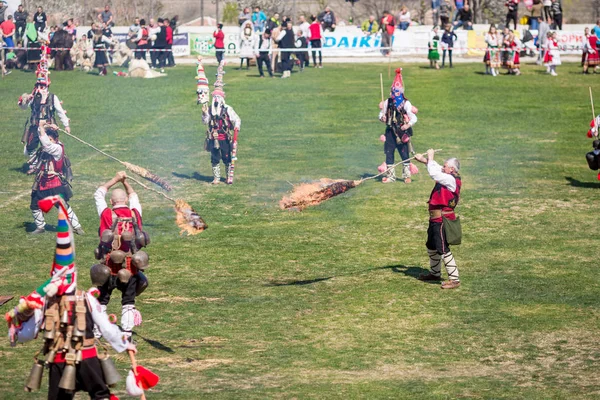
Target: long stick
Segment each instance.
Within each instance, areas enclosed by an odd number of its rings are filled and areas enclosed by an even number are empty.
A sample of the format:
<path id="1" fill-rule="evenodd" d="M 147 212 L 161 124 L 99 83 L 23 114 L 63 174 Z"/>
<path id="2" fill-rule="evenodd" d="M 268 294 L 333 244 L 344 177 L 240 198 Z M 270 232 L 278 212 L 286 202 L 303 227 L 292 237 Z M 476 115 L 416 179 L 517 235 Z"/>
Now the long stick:
<path id="1" fill-rule="evenodd" d="M 380 83 L 381 95 L 381 99 L 382 103 L 384 101 L 384 97 L 383 82 L 382 73 L 380 73 Z"/>
<path id="2" fill-rule="evenodd" d="M 416 154 L 415 156 L 409 158 L 405 160 L 403 160 L 389 167 L 384 171 L 374 176 L 369 177 L 360 179 L 360 183 L 361 183 L 368 180 L 374 179 L 386 173 L 393 168 L 394 168 L 400 164 L 404 163 L 413 159 L 416 158 Z M 443 150 L 442 149 L 436 149 L 435 152 L 439 152 Z"/>
<path id="3" fill-rule="evenodd" d="M 137 376 L 137 362 L 135 358 L 135 354 L 134 351 L 130 350 L 128 350 L 128 352 L 132 366 L 132 370 L 133 370 L 135 376 Z M 142 395 L 140 397 L 141 400 L 146 400 L 145 394 L 143 392 Z"/>
<path id="4" fill-rule="evenodd" d="M 162 192 L 148 186 L 136 179 L 128 175 L 126 179 L 132 180 L 134 182 L 146 189 L 156 193 L 160 195 L 174 203 L 176 203 L 176 200 L 168 196 Z"/>
<path id="5" fill-rule="evenodd" d="M 594 105 L 592 91 L 591 87 L 589 87 L 589 91 L 591 104 L 592 112 L 593 116 L 592 121 L 594 121 L 594 125 L 595 125 L 595 121 L 596 115 L 594 109 Z M 597 127 L 596 127 L 597 129 L 599 128 Z"/>
<path id="6" fill-rule="evenodd" d="M 109 154 L 88 143 L 74 135 L 62 129 L 58 130 L 64 133 L 70 137 L 76 140 L 93 149 L 109 158 L 113 159 L 113 160 L 125 165 L 125 163 L 124 162 Z"/>

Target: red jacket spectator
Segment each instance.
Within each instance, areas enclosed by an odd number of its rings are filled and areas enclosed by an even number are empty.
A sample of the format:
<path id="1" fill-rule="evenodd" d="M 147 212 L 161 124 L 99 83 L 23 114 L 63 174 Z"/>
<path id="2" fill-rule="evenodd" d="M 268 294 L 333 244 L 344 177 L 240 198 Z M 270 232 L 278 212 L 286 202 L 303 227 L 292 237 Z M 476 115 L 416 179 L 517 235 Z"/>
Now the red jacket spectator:
<path id="1" fill-rule="evenodd" d="M 172 45 L 173 43 L 173 30 L 168 24 L 166 27 L 166 40 L 168 45 Z"/>
<path id="2" fill-rule="evenodd" d="M 222 30 L 219 29 L 213 33 L 213 37 L 215 38 L 215 48 L 223 49 L 225 47 L 224 44 L 224 36 L 225 36 Z"/>
<path id="3" fill-rule="evenodd" d="M 382 18 L 381 23 L 382 28 L 385 27 L 386 31 L 389 35 L 393 35 L 394 33 L 395 28 L 394 19 L 393 15 L 389 14 Z"/>

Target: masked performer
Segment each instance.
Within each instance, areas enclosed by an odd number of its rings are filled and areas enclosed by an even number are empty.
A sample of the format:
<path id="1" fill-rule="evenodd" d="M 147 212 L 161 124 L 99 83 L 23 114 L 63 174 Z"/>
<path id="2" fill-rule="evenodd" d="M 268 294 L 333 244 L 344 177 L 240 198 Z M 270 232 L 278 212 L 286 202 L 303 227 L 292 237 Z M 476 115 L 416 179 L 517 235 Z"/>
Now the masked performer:
<path id="1" fill-rule="evenodd" d="M 384 151 L 386 158 L 386 162 L 388 169 L 387 175 L 382 180 L 383 183 L 391 183 L 396 181 L 395 167 L 393 167 L 395 150 L 398 150 L 402 160 L 407 160 L 409 157 L 410 141 L 413 134 L 412 126 L 417 122 L 416 114 L 417 110 L 404 96 L 404 90 L 401 72 L 401 68 L 396 69 L 396 76 L 391 88 L 390 97 L 380 105 L 380 109 L 379 120 L 386 124 Z M 402 173 L 402 177 L 405 183 L 411 183 L 410 162 L 403 163 Z"/>
<path id="2" fill-rule="evenodd" d="M 220 164 L 221 159 L 225 165 L 227 172 L 226 184 L 233 184 L 234 163 L 237 158 L 237 138 L 241 124 L 241 120 L 232 107 L 225 103 L 225 94 L 223 90 L 223 72 L 224 62 L 222 61 L 219 65 L 217 72 L 217 79 L 214 85 L 213 98 L 212 103 L 208 110 L 203 112 L 202 117 L 203 123 L 208 125 L 205 149 L 211 153 L 211 163 L 214 177 L 213 184 L 219 184 L 221 175 Z"/>
<path id="3" fill-rule="evenodd" d="M 49 91 L 50 81 L 49 77 L 47 53 L 45 47 L 42 52 L 42 57 L 36 72 L 37 80 L 32 94 L 23 94 L 19 99 L 18 104 L 20 108 L 24 109 L 31 108 L 31 115 L 25 126 L 22 142 L 25 144 L 24 152 L 26 156 L 31 157 L 36 151 L 39 144 L 38 133 L 39 121 L 44 120 L 56 125 L 56 116 L 60 120 L 66 131 L 70 133 L 69 121 L 58 97 Z M 35 167 L 35 165 L 30 165 L 30 174 Z"/>
<path id="4" fill-rule="evenodd" d="M 75 262 L 74 240 L 71 228 L 66 216 L 67 212 L 66 205 L 59 195 L 40 200 L 39 207 L 47 213 L 54 205 L 58 207 L 57 244 L 49 279 L 30 294 L 21 298 L 17 306 L 5 315 L 9 328 L 9 335 L 12 345 L 33 340 L 42 332 L 43 346 L 34 357 L 34 364 L 25 387 L 26 391 L 39 390 L 44 367 L 49 368 L 49 379 L 48 400 L 73 399 L 77 391 L 86 391 L 92 399 L 118 399 L 111 394 L 108 386 L 116 383 L 119 377 L 112 361 L 107 358 L 99 359 L 93 332 L 93 325 L 98 326 L 107 342 L 118 352 L 128 350 L 136 352 L 135 346 L 129 343 L 117 326 L 110 323 L 108 317 L 92 294 L 96 289 L 87 292 L 77 289 L 77 272 Z"/>
<path id="5" fill-rule="evenodd" d="M 100 221 L 100 243 L 96 251 L 96 258 L 102 262 L 93 266 L 90 272 L 92 283 L 100 288 L 99 302 L 104 312 L 109 302 L 112 293 L 115 288 L 122 292 L 122 307 L 121 328 L 127 337 L 131 337 L 133 327 L 141 323 L 141 316 L 135 307 L 135 297 L 142 293 L 148 285 L 148 281 L 142 271 L 148 267 L 148 254 L 141 249 L 149 243 L 148 235 L 142 230 L 142 209 L 138 196 L 127 181 L 126 172 L 119 172 L 116 176 L 97 189 L 94 195 L 95 202 Z M 108 207 L 105 198 L 108 191 L 120 181 L 125 190 L 117 188 L 112 191 L 110 200 L 112 209 Z"/>
<path id="6" fill-rule="evenodd" d="M 72 197 L 72 193 L 70 184 L 71 176 L 70 163 L 65 153 L 64 146 L 59 140 L 58 129 L 56 125 L 47 125 L 45 120 L 40 120 L 39 125 L 39 134 L 38 138 L 42 145 L 33 157 L 35 168 L 32 173 L 35 173 L 36 177 L 32 190 L 30 208 L 37 228 L 31 233 L 36 234 L 44 233 L 46 224 L 43 213 L 38 206 L 38 201 L 48 196 L 59 195 L 64 199 L 67 209 L 67 214 L 76 234 L 80 234 L 84 233 L 76 215 L 67 202 Z"/>
<path id="7" fill-rule="evenodd" d="M 449 158 L 441 167 L 434 159 L 434 150 L 430 149 L 427 153 L 427 158 L 419 154 L 414 159 L 427 165 L 427 169 L 432 179 L 436 182 L 429 199 L 429 218 L 428 237 L 426 245 L 430 260 L 431 271 L 426 274 L 420 274 L 419 279 L 425 281 L 442 281 L 441 274 L 441 262 L 444 261 L 449 280 L 442 283 L 441 289 L 452 289 L 460 287 L 459 274 L 454 257 L 449 247 L 449 241 L 455 244 L 447 234 L 446 225 L 459 223 L 454 211 L 459 201 L 461 186 L 461 178 L 459 174 L 460 164 L 456 158 Z"/>

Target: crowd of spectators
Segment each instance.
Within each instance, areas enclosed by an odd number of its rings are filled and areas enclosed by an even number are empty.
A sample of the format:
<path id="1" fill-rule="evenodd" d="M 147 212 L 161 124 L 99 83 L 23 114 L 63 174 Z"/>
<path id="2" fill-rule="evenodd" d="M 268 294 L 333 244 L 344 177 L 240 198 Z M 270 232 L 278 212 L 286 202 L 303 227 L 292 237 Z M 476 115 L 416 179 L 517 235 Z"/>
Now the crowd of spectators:
<path id="1" fill-rule="evenodd" d="M 37 7 L 36 11 L 31 17 L 21 4 L 12 15 L 6 15 L 7 6 L 5 0 L 0 0 L 0 45 L 4 58 L 3 72 L 9 73 L 11 68 L 34 68 L 40 59 L 40 50 L 42 45 L 46 45 L 50 50 L 51 65 L 57 70 L 72 70 L 76 66 L 86 64 L 90 70 L 92 66 L 99 68 L 101 76 L 106 74 L 106 66 L 112 62 L 114 53 L 119 44 L 111 29 L 115 23 L 115 18 L 109 4 L 99 11 L 89 31 L 79 37 L 77 33 L 78 22 L 71 17 L 61 24 L 49 26 L 48 17 L 41 6 Z M 137 17 L 129 29 L 125 46 L 138 58 L 148 58 L 152 67 L 164 71 L 165 67 L 175 66 L 172 50 L 174 31 L 177 25 L 178 17 L 169 18 L 149 19 L 150 24 L 146 25 L 145 20 Z"/>

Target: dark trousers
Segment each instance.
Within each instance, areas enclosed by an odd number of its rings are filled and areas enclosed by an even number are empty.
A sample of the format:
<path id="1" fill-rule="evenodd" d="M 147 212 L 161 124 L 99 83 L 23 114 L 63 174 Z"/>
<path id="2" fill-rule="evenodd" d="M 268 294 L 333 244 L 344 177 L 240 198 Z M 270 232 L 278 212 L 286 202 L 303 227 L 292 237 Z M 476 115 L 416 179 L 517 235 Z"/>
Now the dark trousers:
<path id="1" fill-rule="evenodd" d="M 147 44 L 143 45 L 138 45 L 135 54 L 135 58 L 138 59 L 145 59 L 146 57 L 147 50 L 149 49 L 149 45 Z"/>
<path id="2" fill-rule="evenodd" d="M 310 41 L 312 50 L 313 66 L 317 66 L 316 57 L 316 56 L 318 52 L 319 60 L 319 65 L 322 65 L 322 54 L 321 49 L 322 45 L 320 39 L 316 39 L 318 40 L 312 40 Z M 308 61 L 308 56 L 307 58 L 307 63 Z"/>
<path id="3" fill-rule="evenodd" d="M 224 55 L 224 48 L 215 48 L 216 55 L 217 61 L 220 65 L 220 63 L 223 59 Z"/>
<path id="4" fill-rule="evenodd" d="M 544 6 L 543 9 L 543 13 L 544 19 L 549 20 L 547 19 L 552 18 L 551 7 L 549 6 Z"/>
<path id="5" fill-rule="evenodd" d="M 213 166 L 217 166 L 222 159 L 223 163 L 229 165 L 231 162 L 231 146 L 229 140 L 219 140 L 219 148 L 218 149 L 213 146 L 211 150 L 211 162 Z"/>
<path id="6" fill-rule="evenodd" d="M 295 54 L 300 63 L 300 69 L 302 69 L 309 64 L 305 59 L 305 58 L 308 59 L 307 54 L 308 53 L 300 52 Z"/>
<path id="7" fill-rule="evenodd" d="M 121 301 L 122 305 L 131 305 L 135 304 L 136 291 L 138 282 L 138 275 L 136 274 L 131 276 L 131 277 L 127 283 L 123 283 L 115 276 L 111 275 L 105 284 L 99 287 L 100 293 L 98 300 L 101 305 L 106 305 L 109 303 L 111 295 L 114 289 L 118 289 L 122 294 L 122 299 Z"/>
<path id="8" fill-rule="evenodd" d="M 263 69 L 263 63 L 266 64 L 267 70 L 267 71 L 271 77 L 273 76 L 273 72 L 272 72 L 270 56 L 267 54 L 260 54 L 257 58 L 257 65 L 260 76 L 264 76 Z"/>
<path id="9" fill-rule="evenodd" d="M 281 54 L 281 58 L 282 70 L 285 71 L 291 71 L 292 67 L 292 65 L 290 59 L 291 53 L 288 51 L 282 51 Z M 282 49 L 285 50 L 290 50 L 288 49 Z"/>
<path id="10" fill-rule="evenodd" d="M 161 49 L 155 48 L 153 45 L 150 50 L 152 50 L 150 52 L 151 66 L 155 68 L 158 66 L 158 62 L 159 50 Z"/>
<path id="11" fill-rule="evenodd" d="M 432 222 L 430 219 L 427 233 L 428 235 L 426 245 L 427 249 L 435 251 L 441 255 L 445 254 L 450 251 L 449 247 L 443 228 L 443 222 Z"/>
<path id="12" fill-rule="evenodd" d="M 554 29 L 559 28 L 557 29 L 562 30 L 562 14 L 557 14 L 555 15 L 554 16 L 554 25 L 555 25 Z"/>
<path id="13" fill-rule="evenodd" d="M 93 357 L 81 361 L 76 367 L 76 391 L 83 391 L 87 392 L 92 400 L 102 400 L 110 398 L 110 391 L 105 382 L 101 365 L 98 357 Z M 49 381 L 48 400 L 70 400 L 74 398 L 76 392 L 68 392 L 58 387 L 61 378 L 67 363 L 53 363 L 49 365 Z"/>
<path id="14" fill-rule="evenodd" d="M 441 26 L 441 27 L 445 27 L 445 25 L 449 23 L 449 17 L 447 16 L 440 16 Z"/>
<path id="15" fill-rule="evenodd" d="M 387 127 L 385 135 L 384 151 L 386 158 L 386 164 L 391 165 L 395 163 L 395 152 L 397 149 L 399 153 L 402 160 L 405 160 L 409 158 L 409 142 L 405 143 L 397 143 L 396 136 L 390 127 Z M 406 134 L 410 136 L 412 135 L 412 127 L 408 131 L 400 131 L 399 137 L 402 137 L 402 135 Z"/>
<path id="16" fill-rule="evenodd" d="M 25 33 L 26 26 L 26 22 L 18 22 L 14 25 L 16 26 L 15 34 L 15 38 L 17 43 L 22 41 L 23 37 Z"/>
<path id="17" fill-rule="evenodd" d="M 509 11 L 506 16 L 506 21 L 505 26 L 508 27 L 510 23 L 511 19 L 512 20 L 514 24 L 514 28 L 516 31 L 517 27 L 518 15 L 518 11 L 514 10 L 516 11 Z"/>
<path id="18" fill-rule="evenodd" d="M 449 60 L 449 64 L 451 68 L 452 66 L 452 50 L 443 50 L 442 61 L 442 68 L 445 64 L 446 52 L 448 52 Z"/>
<path id="19" fill-rule="evenodd" d="M 56 52 L 54 59 L 55 57 L 55 70 L 59 71 L 64 70 L 73 70 L 73 66 L 70 54 L 70 50 L 60 50 Z"/>
<path id="20" fill-rule="evenodd" d="M 166 56 L 165 61 L 166 59 L 165 65 L 171 67 L 175 66 L 174 55 L 173 56 L 172 46 L 173 48 L 172 44 L 168 44 L 166 50 Z"/>
<path id="21" fill-rule="evenodd" d="M 166 63 L 167 53 L 164 48 L 160 47 L 159 48 L 155 48 L 156 52 L 155 51 L 156 57 L 156 66 L 161 69 L 165 67 Z"/>

